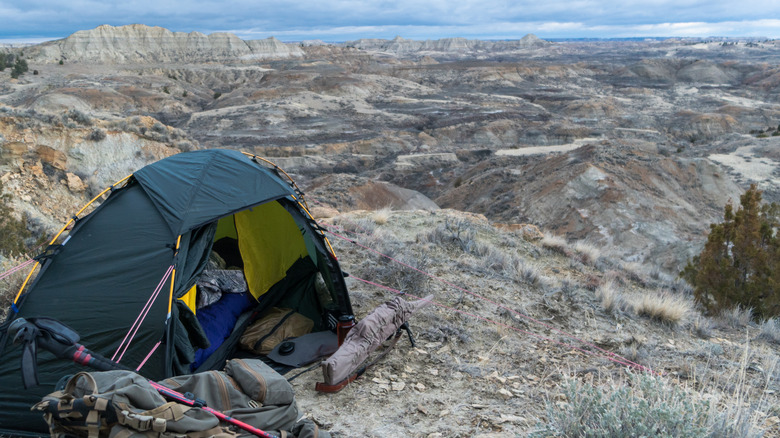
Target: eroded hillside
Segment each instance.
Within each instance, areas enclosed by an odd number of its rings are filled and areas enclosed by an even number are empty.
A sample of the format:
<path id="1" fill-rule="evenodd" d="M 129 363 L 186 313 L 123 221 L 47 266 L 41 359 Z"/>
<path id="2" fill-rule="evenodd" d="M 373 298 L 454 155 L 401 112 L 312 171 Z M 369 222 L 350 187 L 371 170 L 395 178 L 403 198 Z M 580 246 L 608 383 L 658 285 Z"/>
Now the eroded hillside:
<path id="1" fill-rule="evenodd" d="M 350 182 L 365 178 L 420 192 L 442 206 L 482 213 L 493 220 L 529 222 L 610 248 L 617 257 L 654 263 L 673 273 L 699 248 L 708 224 L 717 220 L 723 204 L 755 181 L 765 192 L 765 200 L 778 200 L 776 141 L 772 136 L 780 122 L 780 74 L 774 62 L 780 50 L 776 41 L 732 43 L 695 41 L 548 43 L 531 36 L 517 42 L 491 43 L 460 39 L 418 42 L 407 40 L 364 40 L 338 45 L 240 42 L 228 35 L 175 34 L 156 27 L 106 27 L 77 33 L 67 39 L 30 48 L 26 55 L 37 74 L 2 83 L 0 101 L 17 109 L 59 115 L 73 108 L 106 121 L 145 115 L 186 132 L 202 147 L 238 148 L 274 158 L 287 170 L 297 173 L 313 191 L 327 182 L 348 191 Z M 348 195 L 321 193 L 322 199 L 337 208 L 355 207 Z M 128 44 L 140 42 L 144 34 L 150 42 L 140 46 L 148 56 L 127 58 Z M 49 54 L 53 47 L 68 54 L 61 65 L 50 61 L 59 57 Z"/>
<path id="2" fill-rule="evenodd" d="M 343 267 L 352 274 L 349 285 L 359 317 L 403 290 L 409 300 L 432 293 L 434 303 L 410 318 L 418 346 L 412 348 L 405 336 L 390 354 L 361 378 L 335 395 L 322 395 L 312 389 L 322 377 L 316 368 L 293 381 L 301 408 L 320 425 L 343 437 L 384 437 L 408 435 L 434 438 L 448 436 L 508 437 L 513 436 L 581 436 L 587 426 L 606 433 L 610 421 L 632 414 L 632 423 L 646 424 L 656 417 L 670 436 L 714 436 L 752 436 L 780 434 L 780 419 L 771 412 L 777 395 L 778 355 L 774 325 L 756 326 L 742 310 L 716 318 L 705 318 L 694 308 L 688 287 L 657 272 L 645 272 L 639 264 L 620 262 L 581 242 L 569 243 L 550 234 L 543 236 L 529 227 L 493 227 L 485 217 L 451 210 L 405 212 L 382 210 L 373 212 L 357 211 L 323 220 Z M 622 393 L 639 379 L 645 392 Z M 603 402 L 610 407 L 610 416 L 598 412 L 597 404 Z M 689 415 L 686 425 L 674 422 L 684 415 Z M 386 285 L 379 288 L 362 280 Z"/>

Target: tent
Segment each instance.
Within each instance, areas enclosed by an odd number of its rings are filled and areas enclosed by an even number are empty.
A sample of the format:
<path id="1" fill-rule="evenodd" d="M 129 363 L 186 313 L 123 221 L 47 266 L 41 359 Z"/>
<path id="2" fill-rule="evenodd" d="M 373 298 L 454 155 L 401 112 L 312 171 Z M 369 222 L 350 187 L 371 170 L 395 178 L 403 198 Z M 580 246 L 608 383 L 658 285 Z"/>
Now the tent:
<path id="1" fill-rule="evenodd" d="M 139 373 L 152 380 L 218 368 L 237 350 L 237 340 L 250 321 L 273 307 L 288 307 L 314 321 L 314 331 L 332 330 L 338 317 L 353 314 L 344 278 L 330 244 L 308 212 L 301 192 L 274 166 L 269 166 L 258 157 L 231 150 L 203 150 L 177 154 L 147 166 L 111 187 L 109 196 L 87 216 L 72 219 L 73 228 L 39 256 L 40 269 L 34 279 L 20 291 L 0 332 L 0 434 L 39 434 L 47 431 L 46 424 L 29 408 L 53 389 L 60 377 L 80 371 L 77 365 L 53 358 L 49 352 L 38 352 L 38 370 L 41 386 L 27 391 L 21 385 L 20 348 L 11 344 L 6 328 L 17 317 L 52 316 L 76 330 L 85 346 L 132 368 L 141 366 Z M 248 290 L 245 294 L 224 294 L 243 304 L 220 310 L 214 319 L 227 327 L 227 333 L 215 341 L 198 319 L 196 283 L 219 245 L 226 261 L 241 267 Z M 194 367 L 195 356 L 208 347 L 211 351 Z"/>

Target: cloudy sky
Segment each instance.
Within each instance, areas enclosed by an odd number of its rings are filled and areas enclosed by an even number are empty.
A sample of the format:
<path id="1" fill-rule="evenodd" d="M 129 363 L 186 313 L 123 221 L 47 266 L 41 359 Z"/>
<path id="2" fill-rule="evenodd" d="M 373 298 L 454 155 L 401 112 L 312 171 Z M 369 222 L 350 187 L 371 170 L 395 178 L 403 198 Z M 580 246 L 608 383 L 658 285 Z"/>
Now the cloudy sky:
<path id="1" fill-rule="evenodd" d="M 301 0 L 293 1 L 237 0 L 233 2 L 205 0 L 127 0 L 116 3 L 106 0 L 0 0 L 0 41 L 38 41 L 63 38 L 76 31 L 108 24 L 116 26 L 137 23 L 164 27 L 173 31 L 210 33 L 222 31 L 232 32 L 245 39 L 258 39 L 274 36 L 284 41 L 319 39 L 327 41 L 343 41 L 361 38 L 392 38 L 397 35 L 411 39 L 434 39 L 446 37 L 462 37 L 484 39 L 517 39 L 531 32 L 542 38 L 590 38 L 696 36 L 762 36 L 780 39 L 780 0 L 437 0 Z"/>

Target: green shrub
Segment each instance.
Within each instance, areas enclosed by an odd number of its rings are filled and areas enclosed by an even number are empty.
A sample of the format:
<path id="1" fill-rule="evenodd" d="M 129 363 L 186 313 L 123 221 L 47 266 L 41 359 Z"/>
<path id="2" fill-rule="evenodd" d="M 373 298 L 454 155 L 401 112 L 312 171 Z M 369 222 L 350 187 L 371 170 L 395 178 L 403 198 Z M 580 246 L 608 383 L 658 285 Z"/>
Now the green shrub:
<path id="1" fill-rule="evenodd" d="M 30 231 L 27 228 L 27 220 L 25 215 L 20 219 L 16 219 L 12 213 L 12 209 L 6 204 L 10 197 L 2 193 L 3 189 L 2 183 L 0 183 L 0 253 L 8 257 L 18 255 L 23 253 L 27 250 L 25 242 L 31 235 Z"/>
<path id="2" fill-rule="evenodd" d="M 12 70 L 11 75 L 12 78 L 17 78 L 25 73 L 29 70 L 28 65 L 26 61 L 20 57 L 17 57 Z"/>
<path id="3" fill-rule="evenodd" d="M 755 317 L 764 319 L 780 314 L 780 240 L 776 231 L 780 214 L 780 204 L 761 205 L 761 191 L 752 185 L 740 198 L 740 206 L 735 213 L 731 202 L 724 208 L 724 223 L 710 225 L 711 230 L 704 248 L 701 253 L 689 262 L 680 275 L 694 287 L 694 298 L 713 314 L 735 306 L 753 309 Z"/>
<path id="4" fill-rule="evenodd" d="M 166 125 L 163 124 L 158 121 L 155 121 L 151 128 L 154 132 L 162 134 L 167 133 L 167 129 Z"/>
<path id="5" fill-rule="evenodd" d="M 406 292 L 410 292 L 420 296 L 425 295 L 430 283 L 430 278 L 421 272 L 428 270 L 429 263 L 427 254 L 423 251 L 412 251 L 395 255 L 396 258 L 406 265 L 413 267 L 414 269 L 395 263 L 387 263 L 387 261 L 382 261 L 376 264 L 374 274 L 381 284 L 385 284 L 402 291 Z M 388 248 L 383 248 L 383 252 L 388 253 L 392 253 L 392 249 Z"/>
<path id="6" fill-rule="evenodd" d="M 107 136 L 106 132 L 101 129 L 95 129 L 89 134 L 88 139 L 92 141 L 100 141 L 106 138 Z"/>
<path id="7" fill-rule="evenodd" d="M 18 270 L 11 274 L 0 280 L 0 319 L 5 320 L 11 304 L 16 294 L 19 290 L 31 268 L 29 267 Z M 6 257 L 0 256 L 0 272 L 6 273 L 11 269 L 20 265 L 27 260 L 26 256 L 15 256 Z"/>
<path id="8" fill-rule="evenodd" d="M 77 109 L 71 109 L 67 114 L 67 118 L 72 120 L 79 124 L 86 126 L 92 126 L 93 122 L 90 116 L 81 111 Z"/>

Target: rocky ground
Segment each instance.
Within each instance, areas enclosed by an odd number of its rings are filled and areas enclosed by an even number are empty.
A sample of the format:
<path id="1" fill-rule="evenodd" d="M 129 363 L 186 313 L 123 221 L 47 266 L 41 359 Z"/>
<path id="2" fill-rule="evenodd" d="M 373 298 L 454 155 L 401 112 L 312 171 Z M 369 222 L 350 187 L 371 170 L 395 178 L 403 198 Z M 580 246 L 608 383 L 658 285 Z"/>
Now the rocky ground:
<path id="1" fill-rule="evenodd" d="M 631 403 L 617 394 L 642 371 L 605 359 L 603 349 L 651 370 L 663 402 L 682 412 L 681 400 L 708 401 L 715 410 L 708 412 L 712 436 L 723 426 L 725 436 L 773 436 L 780 433 L 777 405 L 778 346 L 765 327 L 749 323 L 739 312 L 715 318 L 703 317 L 691 302 L 690 292 L 684 284 L 601 255 L 594 247 L 541 236 L 527 227 L 515 227 L 515 231 L 495 228 L 482 216 L 447 210 L 431 212 L 351 212 L 324 221 L 337 233 L 442 279 L 436 280 L 331 234 L 343 268 L 356 277 L 384 284 L 416 296 L 434 294 L 435 305 L 424 309 L 410 320 L 418 345 L 413 349 L 404 337 L 393 351 L 363 377 L 335 395 L 315 393 L 313 384 L 322 379 L 318 369 L 293 380 L 299 403 L 306 414 L 339 437 L 415 436 L 419 437 L 470 436 L 486 437 L 553 436 L 563 428 L 562 416 L 576 423 L 588 420 L 587 407 L 567 389 L 571 385 L 594 389 L 605 398 L 614 397 L 615 403 Z M 368 285 L 353 278 L 349 286 L 359 316 L 394 296 L 394 292 Z M 652 408 L 636 408 L 638 416 L 646 422 Z"/>

